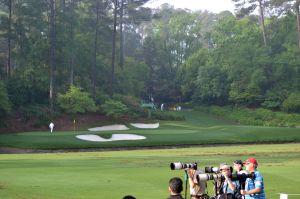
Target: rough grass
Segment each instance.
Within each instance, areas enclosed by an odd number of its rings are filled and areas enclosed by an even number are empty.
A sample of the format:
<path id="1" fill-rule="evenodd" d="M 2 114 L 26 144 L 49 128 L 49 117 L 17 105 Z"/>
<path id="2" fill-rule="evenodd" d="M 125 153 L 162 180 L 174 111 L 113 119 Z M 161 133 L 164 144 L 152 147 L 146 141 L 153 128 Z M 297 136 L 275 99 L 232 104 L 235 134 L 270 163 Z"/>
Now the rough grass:
<path id="1" fill-rule="evenodd" d="M 94 199 L 116 199 L 128 194 L 135 195 L 138 199 L 166 198 L 168 194 L 167 189 L 168 181 L 171 177 L 178 176 L 183 178 L 184 172 L 181 170 L 172 171 L 169 167 L 170 162 L 197 162 L 200 168 L 207 166 L 217 166 L 222 162 L 232 163 L 236 159 L 240 159 L 244 160 L 248 157 L 253 156 L 257 158 L 259 163 L 259 170 L 264 174 L 266 194 L 268 199 L 279 199 L 278 193 L 299 193 L 300 175 L 298 171 L 300 167 L 300 144 L 273 144 L 271 145 L 253 145 L 237 146 L 215 147 L 204 147 L 158 150 L 146 150 L 103 152 L 75 153 L 37 154 L 26 154 L 0 155 L 0 198 L 19 199 L 37 199 L 41 198 L 46 199 L 51 199 L 55 198 L 62 199 L 81 199 L 85 198 Z M 212 192 L 212 182 L 208 182 L 208 186 L 209 192 Z"/>

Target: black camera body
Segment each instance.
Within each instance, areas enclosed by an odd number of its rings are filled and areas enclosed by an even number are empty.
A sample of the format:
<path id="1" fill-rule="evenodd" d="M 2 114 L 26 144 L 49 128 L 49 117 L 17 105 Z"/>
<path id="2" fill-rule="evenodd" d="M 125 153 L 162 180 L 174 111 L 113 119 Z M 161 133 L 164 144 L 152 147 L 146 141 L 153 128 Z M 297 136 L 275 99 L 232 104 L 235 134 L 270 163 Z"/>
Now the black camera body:
<path id="1" fill-rule="evenodd" d="M 190 169 L 197 170 L 197 164 L 196 162 L 192 163 L 188 163 L 174 162 L 175 163 L 171 163 L 170 166 L 171 170 L 187 169 Z"/>
<path id="2" fill-rule="evenodd" d="M 255 173 L 253 171 L 252 173 L 246 174 L 245 173 L 239 174 L 232 174 L 230 177 L 232 181 L 237 181 L 237 179 L 240 183 L 244 183 L 245 182 L 247 178 L 253 179 L 254 181 L 255 177 Z"/>

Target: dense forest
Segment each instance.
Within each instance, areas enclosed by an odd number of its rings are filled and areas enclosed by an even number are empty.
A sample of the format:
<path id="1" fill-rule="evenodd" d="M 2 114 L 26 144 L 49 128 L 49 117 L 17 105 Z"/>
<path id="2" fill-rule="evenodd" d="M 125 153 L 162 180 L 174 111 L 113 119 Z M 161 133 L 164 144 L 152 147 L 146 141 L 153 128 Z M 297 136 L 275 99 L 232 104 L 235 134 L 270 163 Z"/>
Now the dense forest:
<path id="1" fill-rule="evenodd" d="M 51 115 L 57 112 L 73 114 L 100 110 L 106 113 L 126 112 L 129 104 L 134 104 L 153 99 L 155 103 L 183 103 L 190 102 L 196 105 L 227 105 L 266 109 L 289 112 L 300 112 L 300 30 L 299 1 L 285 0 L 234 0 L 236 7 L 235 13 L 225 11 L 217 14 L 206 11 L 193 11 L 185 9 L 177 9 L 165 3 L 158 9 L 151 9 L 142 6 L 150 0 L 0 0 L 0 116 L 2 121 L 12 114 L 34 112 L 38 114 Z"/>

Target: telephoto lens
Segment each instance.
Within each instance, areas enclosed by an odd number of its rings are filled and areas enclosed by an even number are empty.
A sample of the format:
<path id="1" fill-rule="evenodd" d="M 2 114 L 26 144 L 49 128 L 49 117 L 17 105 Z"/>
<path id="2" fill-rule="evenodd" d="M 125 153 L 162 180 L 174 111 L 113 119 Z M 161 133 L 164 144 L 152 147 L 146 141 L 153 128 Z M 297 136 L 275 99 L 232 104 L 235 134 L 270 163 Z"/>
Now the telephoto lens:
<path id="1" fill-rule="evenodd" d="M 205 167 L 205 173 L 219 173 L 220 172 L 220 168 L 218 167 Z"/>
<path id="2" fill-rule="evenodd" d="M 213 174 L 206 173 L 204 174 L 199 174 L 196 176 L 198 183 L 201 182 L 205 181 L 214 180 L 216 181 L 217 180 L 225 178 L 220 173 L 218 174 L 213 173 Z"/>
<path id="3" fill-rule="evenodd" d="M 197 170 L 197 163 L 188 163 L 174 162 L 175 163 L 170 163 L 170 166 L 171 170 L 175 170 L 186 169 L 190 169 Z"/>

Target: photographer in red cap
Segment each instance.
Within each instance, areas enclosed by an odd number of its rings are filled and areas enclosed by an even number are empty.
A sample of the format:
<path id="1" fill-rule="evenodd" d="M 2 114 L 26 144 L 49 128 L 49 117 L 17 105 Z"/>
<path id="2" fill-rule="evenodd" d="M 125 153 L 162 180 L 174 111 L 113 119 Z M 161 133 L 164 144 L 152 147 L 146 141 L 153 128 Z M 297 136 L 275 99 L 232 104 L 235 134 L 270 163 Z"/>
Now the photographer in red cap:
<path id="1" fill-rule="evenodd" d="M 256 159 L 254 158 L 249 158 L 244 162 L 247 172 L 252 173 L 254 173 L 254 179 L 250 178 L 248 178 L 246 179 L 245 190 L 241 190 L 241 194 L 244 195 L 245 195 L 245 199 L 265 199 L 266 197 L 265 198 L 264 186 L 263 177 L 259 171 L 257 171 L 257 168 L 258 164 Z"/>

